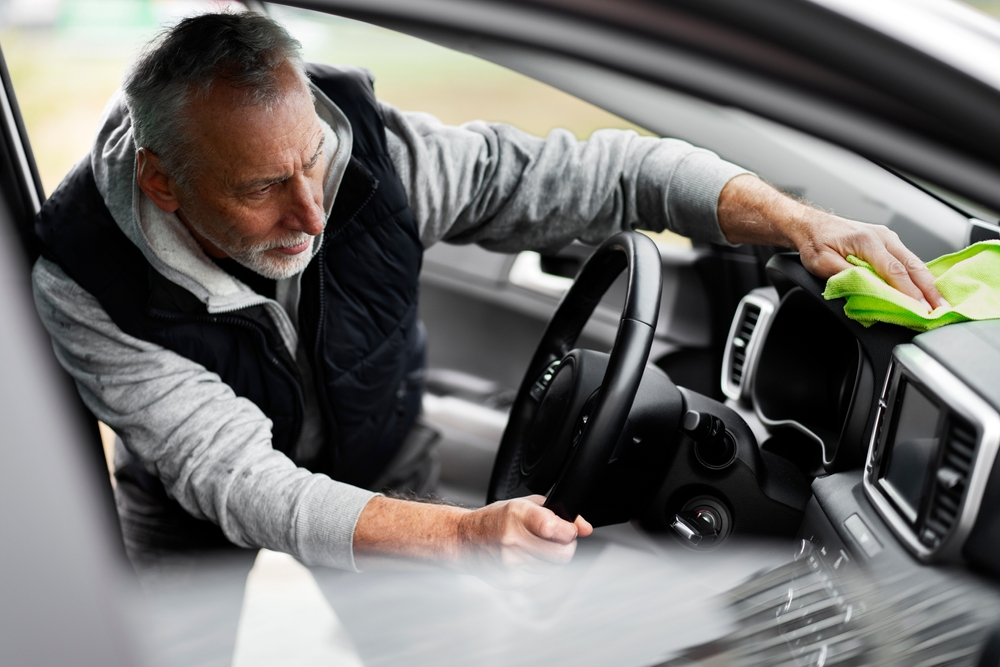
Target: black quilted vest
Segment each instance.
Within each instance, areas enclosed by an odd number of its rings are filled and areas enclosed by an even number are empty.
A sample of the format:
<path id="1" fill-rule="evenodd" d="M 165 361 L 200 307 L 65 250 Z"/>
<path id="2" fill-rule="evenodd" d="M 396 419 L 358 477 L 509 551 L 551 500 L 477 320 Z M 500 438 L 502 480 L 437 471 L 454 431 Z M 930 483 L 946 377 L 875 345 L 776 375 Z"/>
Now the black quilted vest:
<path id="1" fill-rule="evenodd" d="M 312 65 L 307 68 L 314 83 L 345 113 L 353 129 L 353 152 L 325 230 L 323 245 L 303 275 L 299 312 L 300 335 L 308 353 L 325 422 L 327 439 L 318 458 L 296 463 L 354 485 L 369 486 L 395 453 L 419 412 L 424 350 L 422 329 L 417 320 L 418 277 L 423 254 L 417 226 L 400 180 L 387 153 L 385 131 L 368 75 L 361 70 Z M 89 159 L 77 165 L 43 206 L 34 226 L 46 255 L 99 301 L 116 325 L 126 333 L 171 350 L 218 374 L 237 394 L 254 402 L 273 422 L 273 447 L 291 455 L 303 424 L 303 391 L 300 373 L 263 305 L 224 314 L 210 314 L 194 295 L 158 274 L 118 227 L 97 190 Z"/>

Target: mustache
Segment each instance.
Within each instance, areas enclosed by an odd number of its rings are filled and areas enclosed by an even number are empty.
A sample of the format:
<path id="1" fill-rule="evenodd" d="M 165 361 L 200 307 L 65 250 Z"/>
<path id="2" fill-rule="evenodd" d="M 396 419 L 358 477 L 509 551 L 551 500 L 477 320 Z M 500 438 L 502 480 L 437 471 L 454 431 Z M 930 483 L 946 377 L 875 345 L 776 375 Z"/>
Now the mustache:
<path id="1" fill-rule="evenodd" d="M 288 248 L 298 246 L 316 237 L 303 232 L 295 232 L 285 237 L 264 242 L 251 246 L 248 250 L 259 253 L 282 248 Z"/>

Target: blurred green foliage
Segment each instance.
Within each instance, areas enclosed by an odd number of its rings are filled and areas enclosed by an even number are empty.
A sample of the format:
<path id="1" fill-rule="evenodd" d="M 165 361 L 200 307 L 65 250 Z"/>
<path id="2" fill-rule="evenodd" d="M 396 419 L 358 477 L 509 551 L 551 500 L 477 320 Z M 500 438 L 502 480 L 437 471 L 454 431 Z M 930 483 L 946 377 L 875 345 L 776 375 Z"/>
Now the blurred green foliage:
<path id="1" fill-rule="evenodd" d="M 960 0 L 963 2 L 989 14 L 1000 17 L 1000 0 Z"/>

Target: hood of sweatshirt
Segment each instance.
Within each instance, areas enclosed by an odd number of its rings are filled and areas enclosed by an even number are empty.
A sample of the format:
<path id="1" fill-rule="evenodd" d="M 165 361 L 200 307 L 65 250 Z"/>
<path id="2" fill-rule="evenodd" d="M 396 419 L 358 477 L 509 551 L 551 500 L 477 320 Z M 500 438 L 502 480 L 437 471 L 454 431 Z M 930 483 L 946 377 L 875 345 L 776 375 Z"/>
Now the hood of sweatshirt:
<path id="1" fill-rule="evenodd" d="M 116 222 L 129 239 L 139 248 L 153 267 L 166 278 L 188 290 L 204 303 L 210 313 L 228 312 L 260 304 L 270 304 L 282 313 L 275 313 L 286 342 L 294 351 L 297 335 L 278 304 L 259 294 L 217 266 L 204 251 L 176 214 L 163 212 L 138 187 L 136 176 L 136 155 L 131 122 L 122 91 L 118 91 L 107 104 L 102 116 L 91 156 L 93 170 L 98 189 Z M 328 164 L 324 185 L 324 208 L 328 216 L 351 154 L 352 130 L 344 113 L 317 88 L 313 86 L 316 111 L 326 134 L 324 149 Z M 322 234 L 314 239 L 312 253 L 316 252 L 322 242 Z"/>

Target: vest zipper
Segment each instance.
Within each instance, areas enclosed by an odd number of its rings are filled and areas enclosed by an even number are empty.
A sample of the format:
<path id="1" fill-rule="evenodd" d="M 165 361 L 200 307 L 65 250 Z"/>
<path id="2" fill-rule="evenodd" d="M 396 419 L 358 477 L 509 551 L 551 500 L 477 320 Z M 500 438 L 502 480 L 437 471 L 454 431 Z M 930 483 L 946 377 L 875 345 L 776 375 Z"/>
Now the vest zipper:
<path id="1" fill-rule="evenodd" d="M 317 316 L 316 333 L 313 348 L 313 357 L 310 361 L 313 372 L 313 381 L 317 394 L 317 399 L 320 403 L 322 417 L 326 425 L 330 439 L 335 443 L 339 443 L 339 437 L 332 421 L 332 412 L 326 389 L 326 379 L 323 372 L 323 366 L 320 360 L 321 339 L 325 321 L 325 278 L 324 274 L 325 252 L 325 242 L 320 248 L 314 260 L 318 263 L 317 268 L 318 283 L 317 290 L 319 305 Z M 335 444 L 331 449 L 330 458 L 335 466 L 339 457 L 338 448 Z M 300 325 L 302 321 L 300 312 L 299 317 Z M 300 299 L 300 309 L 302 304 Z M 333 473 L 332 469 L 328 472 Z"/>
<path id="2" fill-rule="evenodd" d="M 155 318 L 170 321 L 179 321 L 202 322 L 213 324 L 224 324 L 236 326 L 254 332 L 262 341 L 266 360 L 291 380 L 299 413 L 296 420 L 298 427 L 289 443 L 290 448 L 289 455 L 293 452 L 300 436 L 304 418 L 305 402 L 302 386 L 302 381 L 297 371 L 290 371 L 281 360 L 270 351 L 266 332 L 261 326 L 234 316 L 213 314 L 200 316 L 178 315 L 157 310 L 151 310 L 150 315 Z"/>

